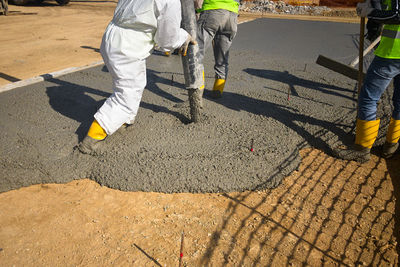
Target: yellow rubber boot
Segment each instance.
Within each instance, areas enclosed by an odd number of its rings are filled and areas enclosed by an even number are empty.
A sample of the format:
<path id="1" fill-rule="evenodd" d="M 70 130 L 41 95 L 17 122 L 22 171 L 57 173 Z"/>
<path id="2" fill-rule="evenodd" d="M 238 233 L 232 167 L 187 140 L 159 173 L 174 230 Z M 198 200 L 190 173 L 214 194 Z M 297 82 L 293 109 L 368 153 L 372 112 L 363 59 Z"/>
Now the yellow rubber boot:
<path id="1" fill-rule="evenodd" d="M 400 120 L 396 120 L 392 118 L 391 119 L 389 125 L 387 134 L 386 138 L 386 142 L 391 143 L 398 143 L 398 142 L 400 138 Z"/>
<path id="2" fill-rule="evenodd" d="M 107 135 L 103 128 L 101 127 L 97 121 L 98 120 L 94 120 L 89 130 L 87 135 L 92 138 L 98 140 L 104 140 Z"/>
<path id="3" fill-rule="evenodd" d="M 383 154 L 382 154 L 384 158 L 391 158 L 398 148 L 399 145 L 398 142 L 400 138 L 400 120 L 396 120 L 392 118 L 391 118 L 388 129 L 386 137 L 386 141 L 383 148 Z"/>
<path id="4" fill-rule="evenodd" d="M 78 148 L 82 153 L 87 154 L 92 154 L 95 150 L 101 141 L 105 139 L 107 136 L 106 132 L 104 130 L 99 124 L 96 120 L 94 120 L 89 130 L 87 135 L 83 140 L 78 146 Z"/>
<path id="5" fill-rule="evenodd" d="M 379 119 L 374 121 L 368 121 L 357 119 L 356 128 L 356 137 L 355 144 L 362 146 L 362 147 L 371 149 L 373 144 L 375 141 L 377 137 L 379 128 L 380 121 Z"/>
<path id="6" fill-rule="evenodd" d="M 367 162 L 370 158 L 370 151 L 377 137 L 379 129 L 380 120 L 368 121 L 357 119 L 356 128 L 356 138 L 355 143 L 352 148 L 346 149 L 342 149 L 336 152 L 336 156 L 342 159 L 348 160 L 352 160 L 357 161 L 361 163 Z"/>
<path id="7" fill-rule="evenodd" d="M 213 89 L 211 95 L 214 98 L 221 98 L 224 88 L 226 80 L 217 78 L 214 83 Z"/>
<path id="8" fill-rule="evenodd" d="M 203 82 L 199 89 L 202 90 L 204 89 L 205 85 L 205 76 L 204 71 L 203 69 L 202 76 Z"/>

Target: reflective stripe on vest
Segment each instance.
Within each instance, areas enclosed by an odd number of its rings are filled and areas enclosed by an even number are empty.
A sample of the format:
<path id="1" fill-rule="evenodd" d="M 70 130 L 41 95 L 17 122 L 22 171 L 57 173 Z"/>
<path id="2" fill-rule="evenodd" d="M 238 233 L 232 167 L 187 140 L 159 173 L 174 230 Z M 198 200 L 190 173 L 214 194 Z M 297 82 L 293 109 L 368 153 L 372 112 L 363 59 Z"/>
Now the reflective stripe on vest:
<path id="1" fill-rule="evenodd" d="M 398 31 L 386 29 L 383 29 L 382 33 L 382 37 L 386 37 L 394 39 L 400 39 L 400 32 Z"/>
<path id="2" fill-rule="evenodd" d="M 394 59 L 400 59 L 400 25 L 396 25 L 386 24 L 382 32 L 382 37 L 380 43 L 378 47 L 375 51 L 375 55 L 383 58 Z M 382 2 L 386 6 L 386 10 L 391 10 L 396 9 L 398 10 L 399 1 L 397 0 L 389 1 L 391 0 L 386 0 Z"/>
<path id="3" fill-rule="evenodd" d="M 239 7 L 239 0 L 204 0 L 203 4 L 201 9 L 197 10 L 197 12 L 202 12 L 200 11 L 208 10 L 223 9 L 236 13 L 238 13 Z"/>
<path id="4" fill-rule="evenodd" d="M 381 39 L 380 43 L 378 47 L 375 51 L 375 55 L 379 56 L 379 57 L 391 59 L 400 59 L 400 25 L 385 25 L 383 30 Z"/>

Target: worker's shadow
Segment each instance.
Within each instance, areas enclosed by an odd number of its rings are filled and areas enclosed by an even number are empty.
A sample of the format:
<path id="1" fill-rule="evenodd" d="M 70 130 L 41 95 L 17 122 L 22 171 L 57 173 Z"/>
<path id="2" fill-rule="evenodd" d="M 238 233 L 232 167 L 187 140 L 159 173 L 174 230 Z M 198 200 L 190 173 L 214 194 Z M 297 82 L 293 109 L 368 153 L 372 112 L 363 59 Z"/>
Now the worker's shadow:
<path id="1" fill-rule="evenodd" d="M 183 75 L 178 73 L 167 73 L 155 71 L 156 70 L 147 69 L 147 82 L 146 89 L 151 92 L 159 96 L 164 99 L 166 99 L 174 103 L 182 103 L 185 101 L 161 89 L 157 84 L 162 84 L 171 86 L 178 90 L 182 90 L 182 94 L 188 95 L 184 85 L 175 81 L 172 79 L 161 77 L 166 74 L 176 75 Z M 182 123 L 187 124 L 191 122 L 190 118 L 181 113 L 168 109 L 167 107 L 145 102 L 146 101 L 141 101 L 140 107 L 151 110 L 156 113 L 161 112 L 173 115 L 174 116 L 179 119 Z"/>
<path id="2" fill-rule="evenodd" d="M 208 93 L 205 93 L 205 97 L 222 105 L 233 110 L 241 111 L 242 110 L 253 114 L 271 118 L 281 123 L 295 132 L 313 147 L 324 151 L 328 154 L 333 155 L 333 149 L 336 144 L 328 143 L 326 139 L 326 133 L 331 132 L 338 136 L 341 141 L 346 144 L 351 144 L 352 140 L 346 132 L 338 126 L 350 127 L 347 125 L 343 125 L 340 119 L 334 122 L 327 121 L 298 113 L 299 112 L 291 107 L 253 98 L 235 93 L 224 92 L 223 98 L 216 100 L 208 97 Z M 315 125 L 320 127 L 323 129 L 317 131 L 311 132 L 301 125 L 307 125 L 308 124 Z"/>
<path id="3" fill-rule="evenodd" d="M 57 85 L 53 86 L 47 88 L 46 92 L 49 98 L 49 103 L 53 109 L 63 115 L 81 123 L 75 132 L 78 136 L 80 142 L 85 136 L 93 120 L 93 116 L 97 110 L 101 107 L 107 97 L 111 96 L 111 93 L 80 85 L 55 78 L 50 78 L 46 77 L 46 80 Z M 147 70 L 147 83 L 146 87 L 149 91 L 173 102 L 179 103 L 184 101 L 169 93 L 162 90 L 160 88 L 157 84 L 160 83 L 169 84 L 171 81 L 160 76 L 161 73 L 151 70 Z M 182 123 L 186 124 L 190 123 L 190 119 L 181 113 L 170 110 L 166 107 L 141 101 L 140 107 L 151 110 L 156 113 L 161 112 L 170 114 L 178 118 Z M 174 82 L 172 86 L 184 89 L 184 85 Z M 104 97 L 100 100 L 95 100 L 90 94 Z M 103 66 L 101 71 L 108 72 L 107 67 Z"/>
<path id="4" fill-rule="evenodd" d="M 183 74 L 175 73 L 167 73 L 169 74 L 171 75 L 171 78 L 165 78 L 161 76 L 166 73 L 162 72 L 154 71 L 156 70 L 147 69 L 147 83 L 146 88 L 152 92 L 153 93 L 165 99 L 167 99 L 175 103 L 179 103 L 184 101 L 183 100 L 161 89 L 157 84 L 162 84 L 170 86 L 176 88 L 181 89 L 182 92 L 187 92 L 183 90 L 185 90 L 185 86 L 184 85 L 173 80 L 173 75 L 177 76 Z"/>
<path id="5" fill-rule="evenodd" d="M 290 89 L 290 94 L 294 96 L 300 97 L 294 86 L 305 87 L 312 89 L 328 94 L 345 98 L 355 101 L 355 98 L 341 93 L 339 92 L 347 92 L 354 93 L 354 90 L 350 90 L 333 85 L 312 81 L 298 77 L 289 73 L 288 71 L 280 72 L 280 71 L 260 69 L 247 68 L 243 70 L 243 71 L 249 74 L 270 80 L 286 83 Z"/>
<path id="6" fill-rule="evenodd" d="M 76 121 L 80 122 L 80 125 L 76 131 L 79 141 L 83 139 L 87 132 L 93 120 L 93 115 L 102 104 L 107 97 L 111 95 L 110 93 L 84 86 L 62 80 L 56 78 L 52 78 L 47 80 L 58 85 L 47 88 L 46 92 L 49 98 L 49 103 L 53 109 L 63 115 Z M 103 97 L 101 100 L 96 100 L 87 94 L 97 95 Z"/>
<path id="7" fill-rule="evenodd" d="M 159 96 L 163 98 L 171 101 L 175 103 L 180 103 L 184 101 L 178 98 L 171 94 L 161 89 L 157 84 L 162 84 L 177 88 L 182 89 L 182 92 L 186 92 L 183 84 L 176 82 L 173 78 L 173 74 L 176 77 L 183 74 L 171 72 L 165 73 L 167 72 L 161 72 L 150 69 L 146 69 L 146 76 L 147 82 L 145 90 L 146 89 Z M 147 106 L 147 107 L 151 106 L 155 107 L 153 111 L 158 112 L 162 109 L 162 110 L 166 111 L 165 107 L 159 106 L 157 109 L 157 105 L 152 105 L 141 102 L 141 106 Z M 100 71 L 108 72 L 107 66 L 105 64 Z M 167 74 L 171 75 L 171 79 L 166 78 L 162 77 L 163 74 Z M 173 113 L 172 111 L 168 113 Z"/>

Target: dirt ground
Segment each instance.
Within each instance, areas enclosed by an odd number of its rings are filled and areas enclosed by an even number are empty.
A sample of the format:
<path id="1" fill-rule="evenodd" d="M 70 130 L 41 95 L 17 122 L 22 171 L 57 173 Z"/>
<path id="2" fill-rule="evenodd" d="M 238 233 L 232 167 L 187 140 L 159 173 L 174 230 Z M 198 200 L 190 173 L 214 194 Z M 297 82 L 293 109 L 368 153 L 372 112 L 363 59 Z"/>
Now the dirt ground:
<path id="1" fill-rule="evenodd" d="M 182 233 L 184 231 L 183 266 L 398 266 L 397 241 L 399 237 L 400 156 L 387 161 L 374 155 L 369 163 L 361 164 L 337 160 L 316 149 L 306 148 L 301 151 L 302 161 L 301 168 L 285 179 L 279 188 L 257 192 L 240 192 L 225 194 L 170 194 L 131 192 L 123 192 L 103 187 L 90 180 L 85 179 L 61 185 L 51 184 L 36 185 L 0 194 L 0 266 L 177 266 L 179 261 Z M 83 66 L 101 60 L 98 50 L 103 32 L 112 15 L 116 2 L 75 2 L 63 8 L 50 1 L 41 6 L 10 7 L 10 15 L 0 17 L 0 38 L 0 86 L 39 75 L 71 67 Z M 241 14 L 240 21 L 251 19 L 260 15 Z M 339 21 L 346 20 L 356 22 L 357 18 L 333 18 Z"/>

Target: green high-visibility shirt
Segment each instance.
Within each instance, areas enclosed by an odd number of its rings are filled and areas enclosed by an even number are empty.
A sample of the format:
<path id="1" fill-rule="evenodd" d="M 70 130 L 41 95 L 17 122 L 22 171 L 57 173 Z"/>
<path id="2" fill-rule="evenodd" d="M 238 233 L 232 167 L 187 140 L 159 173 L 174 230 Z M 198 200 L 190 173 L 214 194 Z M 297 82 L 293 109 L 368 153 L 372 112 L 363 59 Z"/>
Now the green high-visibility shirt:
<path id="1" fill-rule="evenodd" d="M 375 51 L 375 55 L 383 58 L 394 59 L 400 59 L 400 25 L 388 24 L 384 25 L 379 46 Z M 391 10 L 391 1 L 389 0 L 382 1 L 386 7 L 386 10 Z"/>
<path id="2" fill-rule="evenodd" d="M 204 0 L 203 4 L 201 9 L 196 10 L 197 12 L 201 12 L 206 10 L 223 9 L 236 13 L 238 13 L 239 7 L 239 2 L 235 0 Z"/>

